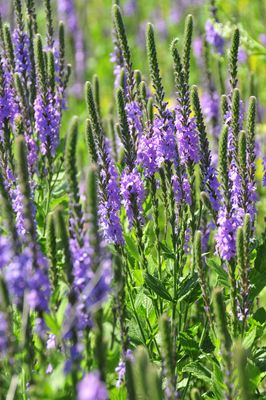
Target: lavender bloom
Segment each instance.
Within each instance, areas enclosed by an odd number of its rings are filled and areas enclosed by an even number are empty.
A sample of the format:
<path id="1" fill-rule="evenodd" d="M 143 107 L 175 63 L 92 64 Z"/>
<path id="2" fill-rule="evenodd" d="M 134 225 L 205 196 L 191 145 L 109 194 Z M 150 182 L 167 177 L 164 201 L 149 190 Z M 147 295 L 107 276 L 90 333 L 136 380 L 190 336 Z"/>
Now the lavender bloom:
<path id="1" fill-rule="evenodd" d="M 81 381 L 77 383 L 77 399 L 80 400 L 107 400 L 108 398 L 108 392 L 106 386 L 106 384 L 100 380 L 100 373 L 97 369 L 85 375 Z"/>
<path id="2" fill-rule="evenodd" d="M 188 164 L 189 160 L 195 163 L 199 163 L 199 157 L 198 153 L 199 149 L 198 138 L 198 133 L 196 130 L 195 118 L 187 118 L 187 124 L 185 127 L 183 116 L 178 112 L 175 120 L 176 134 L 179 153 L 181 164 Z M 187 114 L 190 115 L 190 109 Z"/>
<path id="3" fill-rule="evenodd" d="M 109 157 L 106 161 L 108 164 L 108 170 L 104 170 L 103 166 L 100 172 L 101 178 L 101 183 L 99 186 L 100 203 L 99 206 L 100 226 L 102 227 L 106 241 L 109 243 L 113 242 L 118 245 L 123 244 L 124 240 L 122 234 L 122 229 L 118 215 L 121 209 L 119 191 L 118 185 L 116 181 L 118 177 L 113 163 Z"/>
<path id="4" fill-rule="evenodd" d="M 54 348 L 55 348 L 56 343 L 55 342 L 55 337 L 57 337 L 53 334 L 49 334 L 49 337 L 47 341 L 47 345 L 46 347 L 47 349 Z"/>
<path id="5" fill-rule="evenodd" d="M 0 355 L 1 359 L 4 359 L 6 355 L 8 344 L 7 338 L 8 324 L 4 312 L 0 311 Z"/>
<path id="6" fill-rule="evenodd" d="M 226 207 L 221 207 L 219 211 L 217 220 L 218 228 L 217 233 L 215 238 L 216 240 L 216 252 L 221 254 L 222 258 L 226 261 L 228 261 L 236 256 L 236 232 L 238 227 L 242 224 L 244 212 L 243 209 L 240 208 L 234 212 L 233 212 L 231 216 L 228 216 Z"/>
<path id="7" fill-rule="evenodd" d="M 7 236 L 1 235 L 0 236 L 0 270 L 3 270 L 12 257 L 13 255 L 13 253 L 10 242 Z"/>
<path id="8" fill-rule="evenodd" d="M 238 53 L 238 61 L 242 64 L 246 63 L 248 58 L 246 53 L 244 49 L 240 49 Z"/>
<path id="9" fill-rule="evenodd" d="M 127 0 L 123 7 L 124 12 L 125 16 L 129 17 L 133 17 L 136 13 L 137 9 L 137 0 Z"/>
<path id="10" fill-rule="evenodd" d="M 192 45 L 193 49 L 193 51 L 194 55 L 197 60 L 201 58 L 203 54 L 203 46 L 202 39 L 200 37 L 196 37 L 193 41 Z"/>
<path id="11" fill-rule="evenodd" d="M 177 176 L 176 175 L 172 176 L 172 181 L 174 193 L 176 204 L 181 205 L 181 203 L 184 193 L 184 198 L 186 203 L 190 205 L 191 205 L 191 191 L 188 179 L 186 174 L 184 174 L 182 178 L 182 182 L 181 186 Z"/>
<path id="12" fill-rule="evenodd" d="M 224 48 L 225 40 L 216 32 L 214 27 L 210 19 L 209 18 L 206 22 L 205 26 L 206 36 L 206 40 L 209 44 L 213 46 L 219 55 L 224 55 Z"/>
<path id="13" fill-rule="evenodd" d="M 260 34 L 258 37 L 260 43 L 264 46 L 266 46 L 266 34 Z"/>
<path id="14" fill-rule="evenodd" d="M 29 77 L 30 77 L 32 72 L 32 67 L 30 57 L 30 53 L 29 49 L 30 45 L 30 41 L 29 37 L 27 33 L 25 33 L 19 29 L 15 29 L 13 33 L 13 42 L 15 49 L 14 48 L 15 64 L 15 71 L 21 74 L 22 80 L 23 78 L 24 80 L 26 72 Z"/>
<path id="15" fill-rule="evenodd" d="M 126 370 L 126 367 L 125 362 L 121 361 L 120 361 L 118 365 L 119 366 L 115 368 L 115 371 L 118 372 L 119 376 L 119 377 L 116 383 L 116 387 L 118 388 L 120 387 L 122 383 L 122 379 L 125 374 Z M 131 350 L 129 349 L 126 351 L 125 358 L 130 360 L 133 361 L 134 359 L 134 357 Z"/>
<path id="16" fill-rule="evenodd" d="M 41 143 L 41 152 L 44 154 L 50 153 L 52 157 L 54 157 L 56 147 L 60 144 L 59 137 L 59 132 L 61 116 L 55 104 L 51 93 L 50 93 L 47 88 L 47 92 L 44 99 L 43 95 L 39 90 L 34 103 L 35 119 L 35 129 L 39 135 L 38 137 Z"/>
<path id="17" fill-rule="evenodd" d="M 156 158 L 157 167 L 159 168 L 167 161 L 172 162 L 176 168 L 178 164 L 177 162 L 176 143 L 176 138 L 174 134 L 174 126 L 171 119 L 171 115 L 168 116 L 170 117 L 163 121 L 159 118 L 156 118 L 154 122 L 154 133 L 157 135 Z"/>
<path id="18" fill-rule="evenodd" d="M 46 370 L 46 374 L 51 373 L 52 373 L 53 370 L 52 365 L 53 364 L 49 364 Z"/>
<path id="19" fill-rule="evenodd" d="M 185 237 L 184 250 L 184 254 L 187 255 L 188 255 L 190 251 L 190 247 L 189 243 L 191 238 L 191 232 L 190 228 L 187 228 L 185 232 Z"/>
<path id="20" fill-rule="evenodd" d="M 125 208 L 127 217 L 129 221 L 129 229 L 131 230 L 134 219 L 134 207 L 138 207 L 138 216 L 140 224 L 144 224 L 142 203 L 145 198 L 145 191 L 143 183 L 141 176 L 136 167 L 130 173 L 125 170 L 123 171 L 121 179 L 121 187 L 122 203 Z"/>
<path id="21" fill-rule="evenodd" d="M 39 251 L 37 255 L 37 268 L 33 268 L 33 256 L 31 248 L 26 248 L 23 253 L 18 255 L 11 261 L 5 271 L 5 277 L 10 295 L 14 302 L 20 305 L 22 304 L 24 293 L 27 288 L 28 292 L 27 298 L 28 296 L 29 307 L 32 309 L 44 311 L 48 311 L 49 298 L 50 294 L 50 285 L 47 272 L 47 261 Z"/>
<path id="22" fill-rule="evenodd" d="M 134 103 L 127 103 L 125 107 L 126 111 L 127 111 L 127 115 L 129 126 L 132 132 L 133 125 L 135 127 L 138 134 L 139 134 L 142 132 L 143 128 L 142 129 L 141 119 L 143 116 L 142 112 L 136 101 L 132 102 Z"/>
<path id="23" fill-rule="evenodd" d="M 144 135 L 144 134 L 140 136 L 137 152 L 137 162 L 138 164 L 143 166 L 144 168 L 144 173 L 145 177 L 151 176 L 156 172 L 158 171 L 157 158 L 158 137 L 157 136 L 153 131 L 149 138 Z"/>
<path id="24" fill-rule="evenodd" d="M 220 202 L 222 198 L 220 192 L 220 185 L 217 177 L 218 173 L 215 167 L 212 165 L 209 166 L 204 168 L 203 164 L 202 166 L 203 177 L 202 182 L 203 188 L 209 195 L 213 208 L 217 211 L 219 211 L 220 206 Z"/>
<path id="25" fill-rule="evenodd" d="M 15 212 L 16 216 L 16 227 L 19 235 L 23 237 L 26 233 L 27 232 L 25 228 L 24 219 L 23 208 L 23 200 L 21 192 L 19 185 L 17 185 L 15 189 L 12 190 L 12 200 L 13 208 Z"/>
<path id="26" fill-rule="evenodd" d="M 0 79 L 1 83 L 0 92 L 0 139 L 3 140 L 3 135 L 2 131 L 4 122 L 5 119 L 9 121 L 13 124 L 15 117 L 19 110 L 16 102 L 15 101 L 14 90 L 11 86 L 11 78 L 10 74 L 4 66 L 1 60 L 0 71 L 0 75 L 1 75 Z"/>
<path id="27" fill-rule="evenodd" d="M 219 96 L 217 92 L 215 91 L 211 93 L 204 91 L 202 97 L 201 102 L 202 108 L 205 118 L 206 123 L 210 123 L 212 119 L 219 119 Z"/>

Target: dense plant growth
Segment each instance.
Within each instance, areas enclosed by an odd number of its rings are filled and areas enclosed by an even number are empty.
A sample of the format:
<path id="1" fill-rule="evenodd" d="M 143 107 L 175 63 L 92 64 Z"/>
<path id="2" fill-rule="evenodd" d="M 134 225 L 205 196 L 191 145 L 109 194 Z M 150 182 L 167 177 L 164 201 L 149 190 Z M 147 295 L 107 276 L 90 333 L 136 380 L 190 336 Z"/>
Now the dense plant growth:
<path id="1" fill-rule="evenodd" d="M 241 41 L 249 51 L 259 51 L 260 46 L 237 26 L 233 26 L 228 54 L 228 80 L 224 80 L 221 57 L 225 54 L 225 42 L 214 2 L 210 5 L 210 17 L 205 24 L 205 35 L 194 45 L 205 86 L 203 94 L 196 85 L 189 85 L 194 18 L 190 14 L 186 17 L 182 46 L 176 37 L 170 44 L 176 98 L 173 104 L 168 104 L 160 69 L 160 54 L 157 50 L 154 26 L 148 22 L 146 32 L 147 59 L 150 77 L 134 69 L 123 16 L 117 1 L 113 2 L 112 13 L 114 51 L 111 55 L 115 75 L 114 90 L 115 101 L 104 117 L 99 79 L 96 74 L 84 86 L 84 106 L 87 110 L 82 137 L 87 149 L 88 162 L 81 175 L 77 160 L 77 144 L 80 119 L 72 115 L 66 135 L 60 131 L 63 115 L 67 107 L 67 90 L 72 68 L 65 60 L 65 25 L 60 21 L 57 36 L 53 26 L 51 1 L 44 0 L 46 27 L 45 37 L 39 33 L 34 0 L 25 0 L 25 8 L 19 0 L 14 0 L 15 28 L 0 21 L 0 206 L 0 399 L 75 399 L 79 400 L 134 399 L 265 399 L 266 348 L 265 343 L 266 312 L 261 294 L 266 285 L 266 235 L 261 221 L 266 211 L 258 204 L 266 186 L 266 157 L 261 158 L 262 144 L 256 137 L 259 103 L 254 95 L 244 104 L 238 84 L 238 64 L 241 57 Z M 82 72 L 78 67 L 78 55 L 83 43 L 75 13 L 74 2 L 61 2 L 60 10 L 73 18 L 71 27 L 76 51 L 75 92 L 79 98 Z M 219 96 L 210 66 L 211 48 L 216 57 L 221 96 Z"/>

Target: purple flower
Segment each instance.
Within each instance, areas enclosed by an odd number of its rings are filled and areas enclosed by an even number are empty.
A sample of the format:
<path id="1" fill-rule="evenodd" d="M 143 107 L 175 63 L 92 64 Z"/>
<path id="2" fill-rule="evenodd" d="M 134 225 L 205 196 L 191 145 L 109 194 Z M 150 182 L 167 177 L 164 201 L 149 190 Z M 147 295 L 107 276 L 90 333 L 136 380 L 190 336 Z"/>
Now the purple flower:
<path id="1" fill-rule="evenodd" d="M 198 59 L 202 57 L 203 53 L 203 45 L 201 37 L 195 37 L 192 44 L 193 50 L 193 52 L 196 59 Z"/>
<path id="2" fill-rule="evenodd" d="M 157 117 L 154 122 L 154 132 L 157 137 L 155 144 L 156 144 L 156 162 L 158 169 L 167 161 L 174 164 L 176 168 L 178 164 L 178 159 L 176 149 L 176 137 L 174 134 L 174 126 L 172 122 L 171 116 L 169 113 L 169 117 L 164 121 Z"/>
<path id="3" fill-rule="evenodd" d="M 29 51 L 30 43 L 30 39 L 27 33 L 25 33 L 19 29 L 15 29 L 13 33 L 13 42 L 15 49 L 14 48 L 15 64 L 15 71 L 19 73 L 24 81 L 25 76 L 26 72 L 29 78 L 30 77 L 32 72 L 32 67 L 30 57 L 30 49 Z"/>
<path id="4" fill-rule="evenodd" d="M 216 119 L 219 120 L 219 97 L 217 92 L 215 91 L 211 93 L 207 92 L 209 91 L 204 91 L 202 96 L 201 103 L 203 112 L 205 116 L 205 119 L 206 123 L 210 123 L 212 119 Z"/>
<path id="5" fill-rule="evenodd" d="M 144 134 L 140 136 L 139 141 L 137 152 L 137 162 L 138 164 L 143 166 L 144 168 L 144 174 L 147 178 L 147 176 L 151 176 L 156 172 L 158 171 L 157 158 L 157 154 L 158 138 L 157 136 L 153 131 L 149 137 L 148 137 Z"/>
<path id="6" fill-rule="evenodd" d="M 49 364 L 46 370 L 46 374 L 51 373 L 52 373 L 53 369 L 52 364 Z"/>
<path id="7" fill-rule="evenodd" d="M 194 118 L 187 118 L 187 123 L 185 126 L 183 116 L 178 112 L 176 116 L 175 122 L 177 141 L 179 153 L 181 164 L 188 164 L 189 160 L 195 163 L 199 163 L 199 157 L 198 153 L 199 149 L 198 137 L 198 133 L 196 130 L 196 126 Z M 188 115 L 191 113 L 188 111 Z"/>
<path id="8" fill-rule="evenodd" d="M 107 400 L 108 398 L 108 394 L 106 386 L 106 384 L 100 380 L 100 373 L 97 369 L 85 375 L 81 381 L 77 383 L 77 399 L 80 400 Z"/>
<path id="9" fill-rule="evenodd" d="M 106 156 L 104 162 L 106 166 L 101 168 L 100 175 L 99 193 L 100 201 L 99 207 L 100 225 L 102 227 L 105 239 L 108 243 L 123 244 L 124 240 L 122 234 L 122 228 L 118 214 L 121 210 L 119 191 L 119 187 L 116 181 L 118 177 L 112 160 L 110 159 L 108 154 L 106 152 Z"/>
<path id="10" fill-rule="evenodd" d="M 266 34 L 260 34 L 258 37 L 260 43 L 264 46 L 266 46 Z"/>
<path id="11" fill-rule="evenodd" d="M 10 295 L 14 302 L 21 305 L 23 300 L 25 290 L 29 291 L 28 292 L 27 296 L 30 308 L 35 310 L 48 311 L 50 292 L 50 286 L 47 269 L 47 261 L 39 251 L 37 254 L 37 261 L 36 259 L 37 268 L 35 268 L 34 261 L 34 256 L 32 251 L 33 250 L 27 247 L 22 254 L 15 256 L 8 265 L 5 270 L 5 277 Z"/>
<path id="12" fill-rule="evenodd" d="M 56 343 L 55 342 L 55 337 L 57 337 L 53 334 L 49 334 L 49 337 L 47 341 L 47 345 L 46 347 L 47 349 L 54 348 L 55 348 Z"/>
<path id="13" fill-rule="evenodd" d="M 7 337 L 8 325 L 5 314 L 4 312 L 0 311 L 0 355 L 1 359 L 4 359 L 6 355 L 8 348 L 7 350 L 8 344 Z"/>
<path id="14" fill-rule="evenodd" d="M 115 371 L 118 372 L 119 376 L 119 377 L 116 383 L 116 387 L 118 388 L 120 387 L 122 383 L 122 379 L 125 374 L 126 370 L 126 367 L 125 362 L 121 361 L 119 361 L 118 367 L 115 368 Z M 128 359 L 132 361 L 134 360 L 134 357 L 131 350 L 129 349 L 126 351 L 125 358 Z"/>
<path id="15" fill-rule="evenodd" d="M 52 157 L 54 157 L 56 147 L 60 144 L 59 137 L 59 132 L 61 116 L 58 110 L 51 93 L 47 87 L 47 92 L 45 95 L 38 90 L 38 93 L 34 103 L 35 121 L 35 129 L 38 134 L 38 138 L 41 143 L 41 152 L 44 154 L 50 153 Z"/>
<path id="16" fill-rule="evenodd" d="M 121 179 L 121 188 L 122 204 L 124 205 L 126 213 L 129 223 L 129 229 L 131 230 L 134 220 L 134 216 L 136 219 L 136 212 L 137 214 L 137 218 L 141 224 L 144 224 L 143 214 L 144 210 L 143 211 L 142 203 L 145 198 L 145 191 L 143 183 L 140 173 L 137 170 L 136 166 L 131 173 L 125 170 L 123 171 Z M 137 210 L 134 208 L 137 207 Z"/>
<path id="17" fill-rule="evenodd" d="M 172 181 L 174 193 L 176 204 L 181 205 L 182 199 L 184 195 L 185 202 L 190 205 L 191 205 L 191 191 L 188 179 L 186 174 L 184 174 L 182 178 L 182 180 L 181 184 L 176 175 L 172 176 Z"/>
<path id="18" fill-rule="evenodd" d="M 214 27 L 210 19 L 209 18 L 206 22 L 205 26 L 206 36 L 206 41 L 212 46 L 213 46 L 219 55 L 224 55 L 224 48 L 225 40 L 216 32 Z"/>
<path id="19" fill-rule="evenodd" d="M 137 7 L 137 0 L 127 0 L 124 5 L 123 8 L 125 16 L 129 17 L 133 17 L 136 13 Z"/>
<path id="20" fill-rule="evenodd" d="M 1 235 L 0 236 L 0 270 L 2 271 L 11 259 L 12 259 L 13 253 L 11 246 L 11 244 L 7 236 Z"/>
<path id="21" fill-rule="evenodd" d="M 248 58 L 245 50 L 244 49 L 240 49 L 238 53 L 238 61 L 242 64 L 246 63 Z"/>
<path id="22" fill-rule="evenodd" d="M 94 248 L 90 245 L 89 238 L 85 235 L 81 238 L 82 246 L 76 237 L 70 239 L 70 249 L 73 262 L 73 269 L 72 273 L 74 277 L 73 288 L 80 303 L 77 308 L 76 313 L 76 328 L 81 331 L 87 326 L 91 326 L 91 321 L 89 317 L 89 314 L 92 308 L 97 304 L 102 303 L 110 291 L 110 287 L 112 275 L 111 270 L 111 262 L 108 251 L 103 253 L 104 259 L 100 261 L 99 256 L 96 256 Z"/>
<path id="23" fill-rule="evenodd" d="M 236 256 L 236 233 L 238 226 L 242 225 L 243 218 L 244 214 L 243 209 L 240 208 L 236 210 L 232 214 L 228 216 L 226 206 L 220 208 L 217 221 L 218 227 L 217 233 L 215 238 L 216 240 L 216 252 L 220 254 L 222 258 L 226 261 L 228 261 Z"/>
<path id="24" fill-rule="evenodd" d="M 130 129 L 132 132 L 133 126 L 134 126 L 138 134 L 139 134 L 142 132 L 143 128 L 142 129 L 141 119 L 143 116 L 142 112 L 136 101 L 129 103 L 126 104 L 125 108 L 127 112 L 127 116 Z"/>

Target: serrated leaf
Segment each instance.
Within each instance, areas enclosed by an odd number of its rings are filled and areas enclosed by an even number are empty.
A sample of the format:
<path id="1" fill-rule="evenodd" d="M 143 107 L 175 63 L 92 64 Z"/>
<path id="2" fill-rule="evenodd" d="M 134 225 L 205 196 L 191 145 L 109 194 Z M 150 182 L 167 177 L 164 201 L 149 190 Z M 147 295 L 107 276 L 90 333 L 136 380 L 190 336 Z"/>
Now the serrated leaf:
<path id="1" fill-rule="evenodd" d="M 146 285 L 151 289 L 160 297 L 166 300 L 171 301 L 172 301 L 172 297 L 171 296 L 161 281 L 148 273 L 143 273 L 143 277 Z"/>
<path id="2" fill-rule="evenodd" d="M 197 273 L 193 273 L 195 274 L 191 277 L 182 282 L 181 286 L 181 290 L 179 294 L 179 296 L 177 300 L 179 302 L 183 300 L 188 296 L 190 295 L 193 290 L 196 286 L 198 282 L 198 277 Z"/>
<path id="3" fill-rule="evenodd" d="M 167 245 L 159 241 L 159 245 L 161 250 L 161 255 L 165 256 L 168 259 L 174 259 L 175 261 L 175 256 L 173 252 L 167 247 Z"/>
<path id="4" fill-rule="evenodd" d="M 256 327 L 252 326 L 252 327 L 247 333 L 243 341 L 243 346 L 246 350 L 247 349 L 251 348 L 253 344 L 256 337 Z"/>
<path id="5" fill-rule="evenodd" d="M 260 383 L 262 374 L 260 370 L 256 365 L 256 364 L 249 359 L 248 358 L 246 369 L 246 373 L 249 379 L 249 383 L 250 391 L 253 391 L 257 389 Z"/>
<path id="6" fill-rule="evenodd" d="M 143 289 L 142 287 L 136 297 L 134 305 L 135 305 L 135 306 L 136 312 L 142 304 L 143 300 L 144 292 L 143 294 Z"/>
<path id="7" fill-rule="evenodd" d="M 250 284 L 251 286 L 248 297 L 248 301 L 252 300 L 259 295 L 259 294 L 266 286 L 265 274 L 261 274 L 261 273 L 254 269 L 251 271 L 250 278 Z"/>
<path id="8" fill-rule="evenodd" d="M 136 286 L 142 286 L 144 284 L 144 280 L 142 274 L 143 274 L 143 270 L 137 269 L 138 270 L 134 270 L 133 269 L 132 274 L 136 282 Z"/>
<path id="9" fill-rule="evenodd" d="M 141 260 L 141 258 L 139 254 L 138 249 L 135 243 L 131 237 L 125 234 L 124 233 L 124 238 L 126 242 L 127 246 L 128 249 L 131 254 L 136 260 L 140 262 Z"/>
<path id="10" fill-rule="evenodd" d="M 199 351 L 199 347 L 197 342 L 193 339 L 185 332 L 181 332 L 179 335 L 179 339 L 182 346 L 183 346 L 184 350 L 192 359 L 194 362 L 198 357 Z"/>
<path id="11" fill-rule="evenodd" d="M 213 381 L 212 378 L 212 374 L 210 370 L 198 362 L 194 362 L 185 366 L 182 370 L 184 372 L 188 372 L 190 373 L 199 379 L 201 379 L 211 385 Z"/>

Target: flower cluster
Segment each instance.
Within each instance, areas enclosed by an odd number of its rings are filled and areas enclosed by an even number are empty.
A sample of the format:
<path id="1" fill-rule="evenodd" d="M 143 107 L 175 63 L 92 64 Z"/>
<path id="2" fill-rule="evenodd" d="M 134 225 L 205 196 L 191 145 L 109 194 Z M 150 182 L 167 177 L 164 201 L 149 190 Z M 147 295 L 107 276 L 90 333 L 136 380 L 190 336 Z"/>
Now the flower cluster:
<path id="1" fill-rule="evenodd" d="M 205 27 L 206 36 L 206 40 L 209 44 L 215 48 L 216 52 L 220 55 L 224 55 L 224 47 L 225 41 L 216 31 L 210 19 L 209 18 L 206 22 Z"/>
<path id="2" fill-rule="evenodd" d="M 143 211 L 142 203 L 145 198 L 145 191 L 143 183 L 140 173 L 137 171 L 137 167 L 135 167 L 132 172 L 128 172 L 124 169 L 121 179 L 121 185 L 120 190 L 122 198 L 122 204 L 124 205 L 126 213 L 129 223 L 129 229 L 131 230 L 134 219 L 136 216 L 141 224 L 144 224 L 143 214 L 144 210 Z"/>

